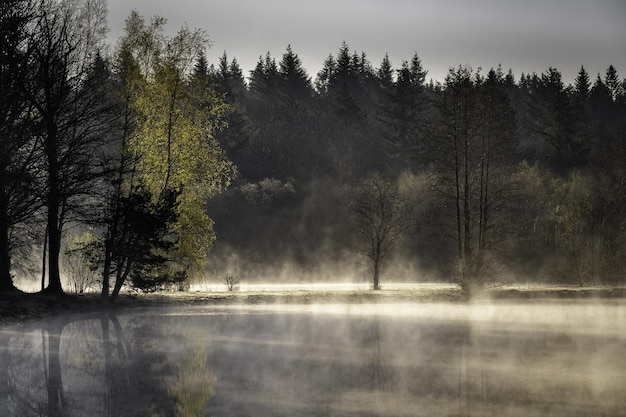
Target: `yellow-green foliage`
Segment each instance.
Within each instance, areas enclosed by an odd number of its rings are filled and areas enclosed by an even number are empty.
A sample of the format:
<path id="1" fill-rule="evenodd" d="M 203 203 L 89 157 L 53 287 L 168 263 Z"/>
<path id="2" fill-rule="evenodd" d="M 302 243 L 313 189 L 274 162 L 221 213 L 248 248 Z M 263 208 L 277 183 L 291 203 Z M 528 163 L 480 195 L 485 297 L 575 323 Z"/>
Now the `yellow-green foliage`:
<path id="1" fill-rule="evenodd" d="M 155 199 L 166 189 L 181 189 L 178 208 L 179 219 L 171 229 L 178 237 L 180 257 L 189 267 L 202 267 L 208 249 L 214 240 L 213 223 L 205 211 L 205 201 L 230 183 L 235 174 L 235 167 L 227 158 L 213 136 L 214 130 L 221 125 L 227 106 L 209 87 L 205 81 L 193 76 L 191 69 L 197 56 L 207 45 L 207 38 L 203 32 L 190 30 L 185 26 L 172 38 L 165 37 L 162 32 L 164 19 L 155 17 L 148 27 L 141 16 L 134 11 L 126 21 L 126 32 L 121 44 L 130 52 L 140 70 L 136 73 L 140 80 L 134 84 L 139 86 L 131 104 L 137 118 L 133 133 L 129 136 L 128 149 L 136 161 L 136 170 Z"/>
<path id="2" fill-rule="evenodd" d="M 607 232 L 602 230 L 605 220 L 603 212 L 606 204 L 599 196 L 611 194 L 609 187 L 596 177 L 584 172 L 575 171 L 565 178 L 557 176 L 541 169 L 524 164 L 521 170 L 528 196 L 534 199 L 535 208 L 533 233 L 543 234 L 543 240 L 553 246 L 558 257 L 558 273 L 580 284 L 588 283 L 602 277 L 604 270 L 610 262 L 609 247 L 603 236 Z"/>
<path id="3" fill-rule="evenodd" d="M 213 389 L 216 379 L 211 369 L 207 363 L 207 351 L 203 341 L 198 341 L 185 352 L 182 356 L 176 367 L 176 379 L 168 386 L 168 390 L 176 402 L 177 416 L 184 417 L 197 417 L 204 416 L 208 402 L 213 395 Z"/>

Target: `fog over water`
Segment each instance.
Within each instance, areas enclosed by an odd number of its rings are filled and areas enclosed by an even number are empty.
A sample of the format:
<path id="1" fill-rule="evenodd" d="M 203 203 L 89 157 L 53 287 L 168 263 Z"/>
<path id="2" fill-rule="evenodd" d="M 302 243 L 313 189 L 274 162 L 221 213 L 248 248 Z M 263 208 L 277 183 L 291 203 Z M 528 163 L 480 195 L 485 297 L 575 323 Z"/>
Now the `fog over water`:
<path id="1" fill-rule="evenodd" d="M 626 384 L 626 303 L 622 301 L 543 301 L 509 302 L 334 304 L 287 305 L 273 304 L 144 309 L 71 316 L 0 328 L 0 416 L 58 415 L 77 416 L 134 415 L 245 416 L 555 416 L 626 415 L 626 400 L 622 394 Z"/>
<path id="2" fill-rule="evenodd" d="M 354 283 L 356 282 L 327 282 L 273 283 L 239 283 L 237 289 L 242 292 L 271 292 L 294 291 L 353 291 L 368 290 L 372 288 L 372 284 L 368 282 Z M 441 290 L 458 288 L 458 284 L 434 283 L 417 283 L 395 282 L 385 282 L 384 289 L 389 290 L 436 289 Z M 230 291 L 224 283 L 210 282 L 198 284 L 192 284 L 190 290 L 192 291 L 215 292 L 221 292 Z"/>

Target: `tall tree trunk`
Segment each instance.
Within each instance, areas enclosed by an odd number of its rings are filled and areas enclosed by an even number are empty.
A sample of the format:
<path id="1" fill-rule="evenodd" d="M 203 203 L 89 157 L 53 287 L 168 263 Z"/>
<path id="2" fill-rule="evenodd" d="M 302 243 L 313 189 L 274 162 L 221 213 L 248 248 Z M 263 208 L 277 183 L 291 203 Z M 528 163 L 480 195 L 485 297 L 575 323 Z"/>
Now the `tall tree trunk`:
<path id="1" fill-rule="evenodd" d="M 376 290 L 380 290 L 380 260 L 379 262 L 378 260 L 374 262 L 373 284 L 373 289 Z"/>
<path id="2" fill-rule="evenodd" d="M 64 294 L 62 287 L 60 273 L 59 261 L 61 246 L 61 231 L 59 225 L 59 205 L 57 196 L 53 196 L 49 199 L 48 216 L 48 220 L 47 218 L 49 233 L 48 234 L 48 286 L 45 291 L 52 294 L 56 294 L 60 295 Z M 51 192 L 51 194 L 58 194 L 55 192 Z"/>
<path id="3" fill-rule="evenodd" d="M 48 211 L 47 216 L 48 242 L 48 273 L 49 275 L 48 286 L 45 291 L 52 294 L 60 295 L 64 294 L 61 283 L 59 261 L 61 246 L 60 210 L 62 201 L 60 186 L 61 181 L 60 177 L 59 164 L 57 160 L 57 136 L 56 127 L 52 121 L 47 129 L 48 133 L 46 147 L 46 151 L 48 162 L 48 189 L 47 207 Z"/>
<path id="4" fill-rule="evenodd" d="M 464 260 L 463 237 L 462 226 L 461 203 L 460 169 L 458 139 L 455 126 L 454 139 L 454 164 L 455 186 L 455 198 L 457 245 L 458 257 L 460 264 L 461 282 L 464 278 Z"/>
<path id="5" fill-rule="evenodd" d="M 109 299 L 111 303 L 114 303 L 118 295 L 130 272 L 133 263 L 128 256 L 124 267 L 118 265 L 118 270 L 115 284 L 113 290 Z"/>
<path id="6" fill-rule="evenodd" d="M 472 243 L 472 227 L 471 204 L 470 173 L 469 161 L 470 157 L 470 121 L 469 96 L 470 92 L 466 91 L 464 107 L 464 127 L 463 138 L 464 142 L 463 151 L 463 215 L 464 239 L 464 268 L 471 266 L 473 252 Z"/>
<path id="7" fill-rule="evenodd" d="M 47 265 L 47 260 L 48 238 L 48 234 L 49 236 L 47 224 L 46 225 L 43 244 L 42 257 L 42 262 L 41 285 L 41 291 L 43 292 L 45 289 Z"/>

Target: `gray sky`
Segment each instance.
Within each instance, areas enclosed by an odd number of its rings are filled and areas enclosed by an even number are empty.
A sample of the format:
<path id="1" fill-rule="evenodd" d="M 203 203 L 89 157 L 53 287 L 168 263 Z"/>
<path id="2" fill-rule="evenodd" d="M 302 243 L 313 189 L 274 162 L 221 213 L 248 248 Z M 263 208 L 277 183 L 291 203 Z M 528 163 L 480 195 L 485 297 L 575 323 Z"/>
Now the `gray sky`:
<path id="1" fill-rule="evenodd" d="M 213 43 L 207 54 L 209 61 L 216 64 L 225 50 L 229 59 L 236 58 L 246 76 L 253 69 L 259 57 L 269 51 L 279 62 L 289 43 L 301 59 L 313 80 L 329 54 L 336 55 L 344 40 L 353 51 L 364 52 L 374 67 L 378 67 L 385 53 L 389 54 L 392 65 L 396 68 L 417 53 L 430 78 L 442 81 L 450 67 L 465 64 L 487 70 L 500 64 L 507 70 L 511 67 L 517 80 L 521 73 L 541 73 L 551 66 L 560 70 L 566 83 L 571 83 L 583 64 L 593 80 L 599 71 L 603 77 L 608 65 L 615 65 L 622 80 L 626 74 L 626 0 L 326 0 L 108 0 L 110 36 L 112 44 L 121 35 L 125 19 L 134 8 L 148 20 L 156 14 L 168 18 L 168 31 L 174 32 L 183 24 L 206 30 Z"/>

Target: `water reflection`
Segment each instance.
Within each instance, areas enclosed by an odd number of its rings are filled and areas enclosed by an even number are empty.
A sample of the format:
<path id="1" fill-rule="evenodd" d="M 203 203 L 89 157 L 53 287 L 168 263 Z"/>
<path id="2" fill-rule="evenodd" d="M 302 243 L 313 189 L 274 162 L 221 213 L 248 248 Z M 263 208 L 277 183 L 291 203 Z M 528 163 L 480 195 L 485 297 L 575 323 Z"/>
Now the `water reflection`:
<path id="1" fill-rule="evenodd" d="M 207 361 L 206 345 L 185 341 L 185 336 L 173 327 L 163 327 L 146 320 L 128 320 L 122 325 L 114 313 L 56 318 L 47 322 L 32 323 L 26 328 L 15 327 L 4 329 L 0 351 L 0 376 L 2 383 L 0 390 L 0 416 L 203 416 L 208 402 L 213 392 L 214 375 Z M 181 346 L 174 352 L 162 349 L 162 343 L 168 341 Z"/>
<path id="2" fill-rule="evenodd" d="M 625 415 L 626 361 L 626 304 L 578 302 L 569 304 L 419 305 L 233 306 L 168 310 L 160 309 L 72 316 L 0 329 L 0 416 L 330 416 L 512 416 L 523 415 L 550 416 Z"/>

